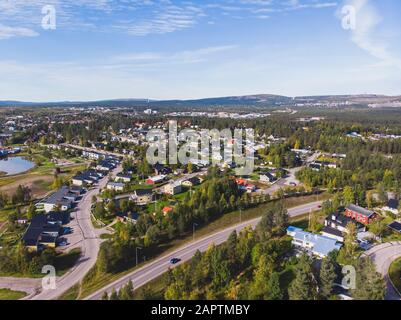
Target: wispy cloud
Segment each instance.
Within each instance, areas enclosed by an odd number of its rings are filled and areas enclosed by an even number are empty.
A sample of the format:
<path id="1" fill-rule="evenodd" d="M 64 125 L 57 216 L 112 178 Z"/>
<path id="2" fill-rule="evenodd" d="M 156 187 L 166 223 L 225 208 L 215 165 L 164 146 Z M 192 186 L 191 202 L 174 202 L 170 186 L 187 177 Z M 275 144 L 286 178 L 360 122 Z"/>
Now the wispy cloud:
<path id="1" fill-rule="evenodd" d="M 5 26 L 0 24 L 0 39 L 8 39 L 14 37 L 34 37 L 39 35 L 37 32 L 31 29 L 22 27 L 15 27 Z"/>
<path id="2" fill-rule="evenodd" d="M 192 28 L 202 23 L 209 24 L 217 16 L 230 17 L 234 19 L 242 18 L 253 19 L 265 19 L 274 13 L 312 8 L 318 9 L 336 6 L 336 2 L 309 0 L 290 0 L 286 1 L 270 0 L 222 0 L 218 2 L 210 0 L 199 1 L 177 0 L 20 0 L 6 1 L 2 0 L 0 4 L 0 19 L 3 25 L 3 29 L 12 29 L 16 32 L 7 31 L 10 36 L 31 36 L 41 31 L 40 26 L 42 17 L 41 8 L 45 5 L 54 5 L 57 13 L 57 28 L 65 30 L 76 30 L 89 29 L 95 32 L 116 32 L 129 34 L 135 36 L 145 36 L 151 34 L 164 34 Z"/>
<path id="3" fill-rule="evenodd" d="M 377 37 L 376 34 L 383 20 L 380 14 L 375 7 L 371 4 L 369 0 L 347 0 L 343 3 L 351 6 L 355 9 L 356 17 L 356 26 L 351 32 L 351 39 L 356 45 L 367 52 L 372 56 L 379 60 L 382 66 L 394 66 L 401 69 L 401 59 L 394 55 L 390 50 L 388 44 L 383 37 Z"/>

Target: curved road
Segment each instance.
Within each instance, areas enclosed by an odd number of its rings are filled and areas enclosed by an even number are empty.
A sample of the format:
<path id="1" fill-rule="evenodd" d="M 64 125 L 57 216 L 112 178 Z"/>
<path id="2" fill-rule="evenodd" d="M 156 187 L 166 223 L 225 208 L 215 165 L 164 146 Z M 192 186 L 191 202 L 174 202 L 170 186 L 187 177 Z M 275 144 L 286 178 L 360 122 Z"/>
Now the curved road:
<path id="1" fill-rule="evenodd" d="M 57 298 L 70 288 L 81 281 L 89 270 L 95 265 L 100 247 L 101 240 L 97 237 L 95 228 L 93 227 L 90 214 L 91 208 L 92 197 L 98 194 L 100 189 L 104 188 L 106 185 L 108 180 L 107 176 L 99 182 L 97 186 L 87 192 L 79 202 L 75 213 L 75 217 L 82 235 L 81 253 L 81 257 L 73 268 L 63 276 L 56 279 L 56 289 L 42 290 L 36 295 L 27 299 L 36 300 L 49 300 Z M 121 169 L 121 165 L 112 171 L 112 176 L 115 176 Z"/>
<path id="2" fill-rule="evenodd" d="M 392 284 L 390 280 L 388 272 L 390 266 L 393 261 L 401 257 L 401 242 L 390 242 L 378 245 L 365 252 L 364 256 L 370 257 L 375 264 L 378 272 L 382 274 L 387 284 L 386 300 L 401 300 L 400 296 L 395 289 Z"/>
<path id="3" fill-rule="evenodd" d="M 226 241 L 231 233 L 235 230 L 238 232 L 249 226 L 255 227 L 262 218 L 256 218 L 228 228 L 188 244 L 140 268 L 106 286 L 85 298 L 87 300 L 100 300 L 105 291 L 106 292 L 110 293 L 114 287 L 117 291 L 131 279 L 136 289 L 142 286 L 166 272 L 170 268 L 172 267 L 169 261 L 172 257 L 177 257 L 181 259 L 181 261 L 178 265 L 191 259 L 198 250 L 202 252 L 207 250 L 207 249 L 212 243 L 218 245 Z M 322 202 L 323 201 L 318 201 L 289 209 L 288 208 L 289 217 L 295 217 L 318 209 Z"/>

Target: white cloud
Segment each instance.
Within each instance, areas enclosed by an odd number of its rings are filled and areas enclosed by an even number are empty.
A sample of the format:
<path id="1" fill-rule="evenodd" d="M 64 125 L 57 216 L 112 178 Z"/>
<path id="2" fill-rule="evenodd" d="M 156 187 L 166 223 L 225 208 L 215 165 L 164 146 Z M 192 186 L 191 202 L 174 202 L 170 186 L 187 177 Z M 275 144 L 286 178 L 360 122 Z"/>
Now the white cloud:
<path id="1" fill-rule="evenodd" d="M 0 39 L 8 39 L 14 37 L 34 37 L 39 35 L 37 32 L 28 28 L 4 26 L 5 25 L 0 24 Z"/>
<path id="2" fill-rule="evenodd" d="M 401 69 L 401 60 L 390 52 L 389 45 L 383 37 L 377 37 L 376 33 L 383 20 L 376 8 L 371 4 L 369 0 L 346 0 L 343 4 L 354 7 L 356 15 L 356 26 L 351 32 L 351 39 L 356 45 L 367 52 L 372 56 L 379 60 L 382 66 L 394 66 Z M 338 14 L 341 19 L 342 17 L 339 12 Z"/>
<path id="3" fill-rule="evenodd" d="M 234 19 L 257 19 L 268 18 L 267 13 L 280 12 L 313 8 L 317 9 L 335 6 L 337 2 L 320 2 L 316 0 L 289 0 L 285 1 L 271 0 L 222 0 L 217 2 L 212 0 L 196 1 L 174 0 L 14 0 L 6 1 L 2 0 L 0 4 L 0 21 L 11 28 L 24 28 L 36 31 L 40 30 L 42 16 L 41 9 L 44 5 L 55 5 L 57 16 L 57 28 L 64 30 L 90 30 L 94 32 L 116 32 L 125 33 L 135 36 L 145 36 L 151 34 L 164 34 L 192 28 L 201 23 L 210 24 L 211 18 L 222 16 Z"/>

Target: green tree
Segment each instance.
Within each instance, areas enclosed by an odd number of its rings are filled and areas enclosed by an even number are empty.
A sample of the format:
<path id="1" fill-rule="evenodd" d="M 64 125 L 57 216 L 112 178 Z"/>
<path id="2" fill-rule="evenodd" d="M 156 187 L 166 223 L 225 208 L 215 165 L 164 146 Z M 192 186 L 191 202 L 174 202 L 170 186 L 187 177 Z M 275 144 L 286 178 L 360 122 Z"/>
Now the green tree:
<path id="1" fill-rule="evenodd" d="M 331 295 L 333 290 L 334 282 L 337 276 L 336 274 L 336 270 L 334 261 L 328 257 L 327 257 L 322 260 L 322 261 L 320 269 L 319 278 L 319 295 L 321 299 L 328 299 Z"/>
<path id="2" fill-rule="evenodd" d="M 299 261 L 295 269 L 295 279 L 291 283 L 288 292 L 290 300 L 317 300 L 317 282 L 313 273 L 312 266 L 312 260 L 307 254 L 302 254 L 299 259 Z"/>
<path id="3" fill-rule="evenodd" d="M 368 258 L 362 258 L 357 260 L 356 267 L 356 280 L 355 289 L 351 291 L 353 298 L 357 300 L 383 300 L 385 296 L 386 292 L 386 286 L 385 282 L 383 278 L 376 270 L 375 266 L 372 261 Z"/>
<path id="4" fill-rule="evenodd" d="M 276 272 L 274 272 L 270 277 L 267 286 L 267 298 L 270 300 L 282 300 L 283 298 L 283 293 L 280 286 L 280 274 Z"/>
<path id="5" fill-rule="evenodd" d="M 345 205 L 347 205 L 351 204 L 355 202 L 355 195 L 353 190 L 352 187 L 348 186 L 346 186 L 343 191 L 343 194 Z"/>

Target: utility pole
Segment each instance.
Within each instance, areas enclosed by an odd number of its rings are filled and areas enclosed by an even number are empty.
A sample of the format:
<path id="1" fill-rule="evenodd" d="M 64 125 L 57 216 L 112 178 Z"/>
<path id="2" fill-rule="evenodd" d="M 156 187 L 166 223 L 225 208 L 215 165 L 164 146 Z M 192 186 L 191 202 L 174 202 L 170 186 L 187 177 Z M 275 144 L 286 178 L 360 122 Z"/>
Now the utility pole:
<path id="1" fill-rule="evenodd" d="M 239 210 L 240 218 L 240 224 L 242 221 L 242 209 L 240 206 Z"/>
<path id="2" fill-rule="evenodd" d="M 135 249 L 136 253 L 136 267 L 138 264 L 138 249 L 141 250 L 143 249 L 140 247 L 136 247 L 136 251 Z"/>
<path id="3" fill-rule="evenodd" d="M 193 223 L 193 241 L 195 241 L 195 226 L 197 226 L 197 224 L 195 223 Z"/>

